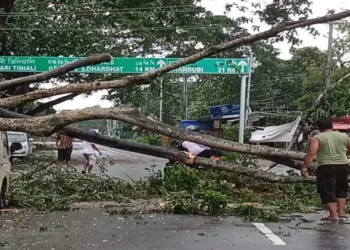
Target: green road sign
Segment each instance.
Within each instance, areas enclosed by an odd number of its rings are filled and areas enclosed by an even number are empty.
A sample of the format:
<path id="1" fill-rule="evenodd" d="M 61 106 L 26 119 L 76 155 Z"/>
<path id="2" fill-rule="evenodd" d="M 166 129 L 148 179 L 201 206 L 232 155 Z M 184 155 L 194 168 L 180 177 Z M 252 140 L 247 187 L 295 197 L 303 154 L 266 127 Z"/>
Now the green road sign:
<path id="1" fill-rule="evenodd" d="M 152 71 L 181 59 L 177 58 L 113 58 L 112 62 L 102 64 L 84 67 L 75 70 L 76 73 L 90 73 L 113 74 L 135 74 L 146 73 Z M 249 68 L 248 59 L 244 58 L 207 58 L 196 62 L 197 63 L 189 64 L 168 73 L 177 74 L 189 74 L 193 75 L 202 74 L 220 74 L 224 75 L 229 74 L 249 74 Z M 82 57 L 52 57 L 4 56 L 0 58 L 0 72 L 44 72 L 58 67 Z"/>

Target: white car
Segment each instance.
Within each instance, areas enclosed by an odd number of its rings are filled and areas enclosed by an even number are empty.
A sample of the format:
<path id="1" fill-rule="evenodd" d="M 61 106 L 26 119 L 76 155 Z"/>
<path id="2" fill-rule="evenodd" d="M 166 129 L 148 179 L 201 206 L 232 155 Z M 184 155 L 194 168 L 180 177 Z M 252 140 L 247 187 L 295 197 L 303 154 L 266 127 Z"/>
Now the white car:
<path id="1" fill-rule="evenodd" d="M 8 189 L 9 191 L 10 180 L 11 168 L 11 164 L 9 154 L 8 144 L 6 132 L 0 131 L 0 141 L 1 139 L 0 148 L 0 210 L 4 208 L 8 205 L 7 195 Z"/>
<path id="2" fill-rule="evenodd" d="M 32 151 L 27 134 L 22 132 L 18 132 L 8 131 L 7 134 L 8 138 L 9 146 L 11 153 L 12 158 L 24 158 L 28 156 Z"/>

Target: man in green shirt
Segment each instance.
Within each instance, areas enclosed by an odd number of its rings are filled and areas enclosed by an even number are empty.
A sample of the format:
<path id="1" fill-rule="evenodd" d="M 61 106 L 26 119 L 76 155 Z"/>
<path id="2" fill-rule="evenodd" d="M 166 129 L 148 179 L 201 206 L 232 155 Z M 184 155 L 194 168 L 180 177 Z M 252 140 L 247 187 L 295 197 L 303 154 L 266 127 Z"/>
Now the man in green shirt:
<path id="1" fill-rule="evenodd" d="M 308 167 L 316 157 L 318 167 L 316 171 L 317 183 L 317 189 L 323 204 L 327 204 L 329 215 L 322 220 L 334 221 L 338 221 L 339 218 L 346 218 L 344 209 L 345 209 L 346 200 L 348 189 L 348 177 L 350 169 L 347 157 L 347 152 L 350 152 L 350 141 L 347 135 L 333 130 L 332 120 L 328 119 L 320 119 L 317 123 L 320 133 L 311 139 L 309 149 L 304 159 L 304 163 L 301 170 L 301 175 L 306 176 Z"/>

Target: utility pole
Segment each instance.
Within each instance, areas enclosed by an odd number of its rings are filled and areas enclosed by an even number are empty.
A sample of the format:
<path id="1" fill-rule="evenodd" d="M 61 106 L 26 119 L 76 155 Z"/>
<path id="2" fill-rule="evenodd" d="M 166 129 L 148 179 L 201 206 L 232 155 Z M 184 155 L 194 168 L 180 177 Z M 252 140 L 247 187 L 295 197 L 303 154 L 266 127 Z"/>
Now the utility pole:
<path id="1" fill-rule="evenodd" d="M 163 120 L 163 77 L 161 77 L 160 80 L 160 102 L 159 115 L 159 119 L 161 123 Z"/>
<path id="2" fill-rule="evenodd" d="M 183 120 L 187 120 L 188 118 L 188 102 L 187 85 L 187 75 L 183 75 L 183 86 L 182 103 L 182 114 Z"/>
<path id="3" fill-rule="evenodd" d="M 249 71 L 247 87 L 246 107 L 246 109 L 245 124 L 247 125 L 248 120 L 249 116 L 250 108 L 250 99 L 251 85 L 252 69 L 253 53 L 251 48 L 249 45 L 249 62 L 248 60 L 249 66 Z"/>
<path id="4" fill-rule="evenodd" d="M 327 89 L 330 85 L 331 81 L 331 77 L 332 61 L 332 57 L 333 53 L 332 49 L 333 37 L 333 23 L 329 23 L 329 28 L 328 45 L 328 56 L 326 72 L 326 87 Z"/>
<path id="5" fill-rule="evenodd" d="M 239 143 L 244 143 L 244 138 L 245 122 L 246 100 L 246 80 L 247 76 L 246 75 L 242 75 L 241 77 L 241 81 L 240 98 L 240 107 L 239 126 Z"/>

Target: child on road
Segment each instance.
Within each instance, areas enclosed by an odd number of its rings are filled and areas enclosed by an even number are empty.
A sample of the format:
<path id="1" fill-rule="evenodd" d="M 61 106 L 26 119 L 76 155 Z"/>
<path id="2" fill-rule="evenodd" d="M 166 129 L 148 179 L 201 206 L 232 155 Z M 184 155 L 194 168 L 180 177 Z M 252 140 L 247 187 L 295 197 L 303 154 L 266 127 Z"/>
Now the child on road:
<path id="1" fill-rule="evenodd" d="M 90 174 L 92 170 L 94 165 L 96 164 L 96 156 L 95 152 L 97 151 L 100 155 L 102 155 L 101 151 L 98 149 L 96 145 L 91 143 L 87 141 L 83 141 L 83 154 L 85 159 L 84 170 L 81 172 L 84 174 Z"/>

